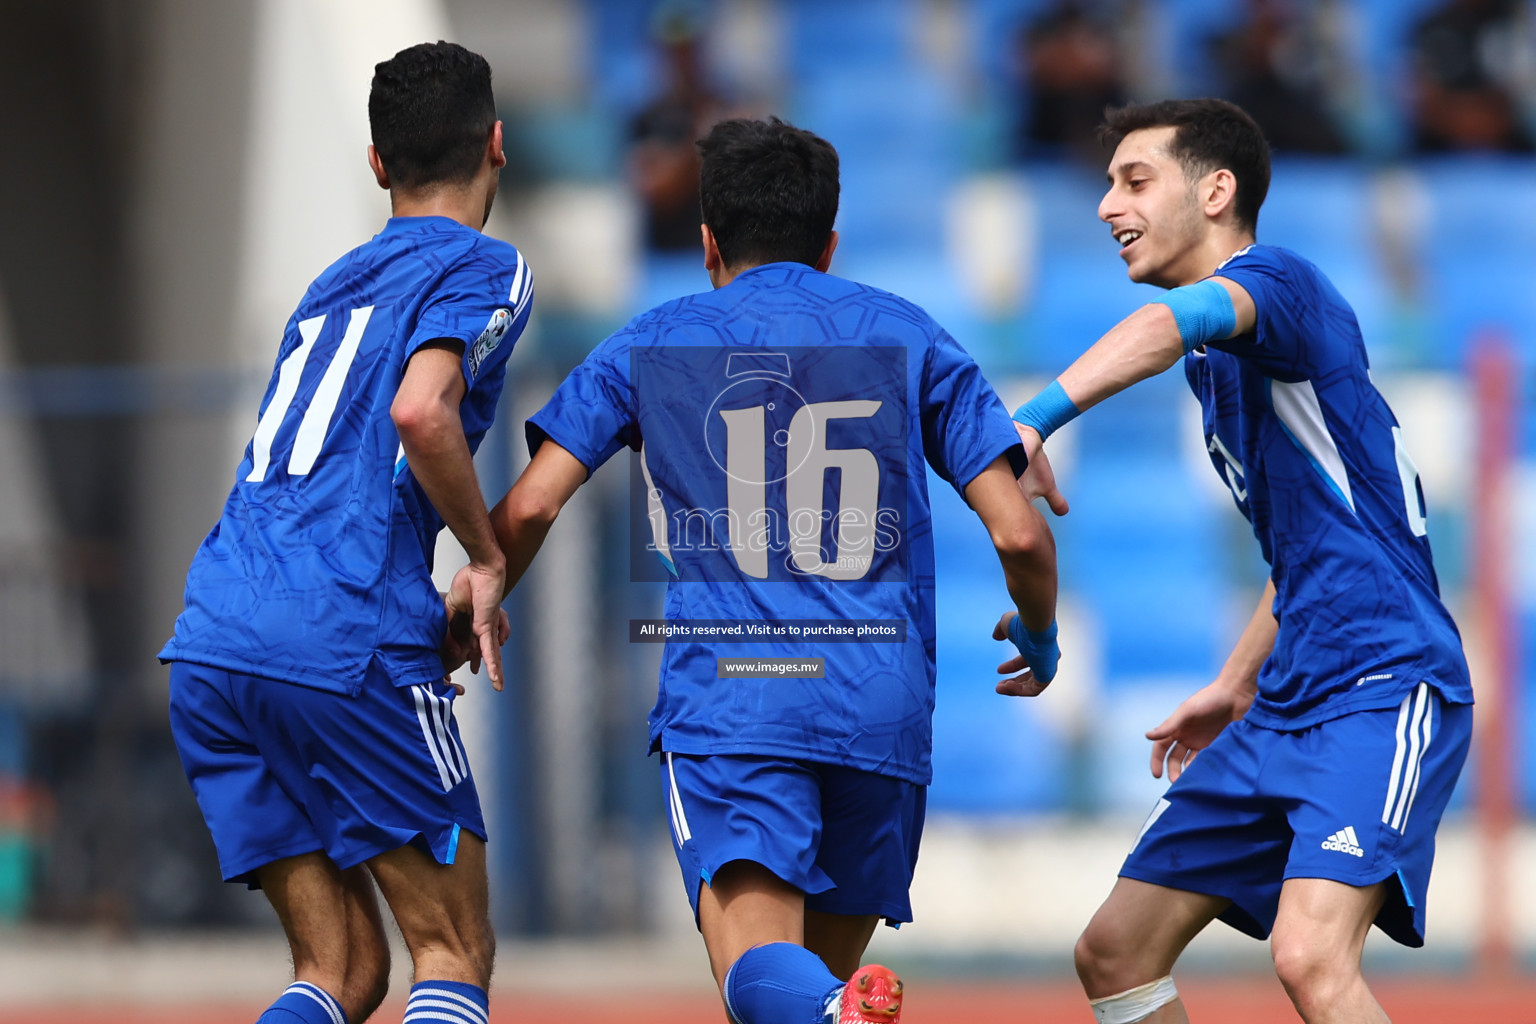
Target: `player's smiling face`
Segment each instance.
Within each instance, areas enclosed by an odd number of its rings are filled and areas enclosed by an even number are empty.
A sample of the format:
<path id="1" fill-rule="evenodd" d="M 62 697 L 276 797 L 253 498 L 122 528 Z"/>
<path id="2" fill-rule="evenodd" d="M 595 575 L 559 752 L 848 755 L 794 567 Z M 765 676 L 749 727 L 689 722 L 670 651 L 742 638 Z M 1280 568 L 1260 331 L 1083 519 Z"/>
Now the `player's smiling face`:
<path id="1" fill-rule="evenodd" d="M 1176 128 L 1160 127 L 1133 131 L 1118 144 L 1108 171 L 1109 188 L 1099 206 L 1098 215 L 1109 227 L 1133 281 L 1170 288 L 1198 280 L 1206 275 L 1198 266 L 1198 250 L 1210 226 L 1198 200 L 1197 183 L 1189 180 L 1182 165 L 1168 150 Z"/>

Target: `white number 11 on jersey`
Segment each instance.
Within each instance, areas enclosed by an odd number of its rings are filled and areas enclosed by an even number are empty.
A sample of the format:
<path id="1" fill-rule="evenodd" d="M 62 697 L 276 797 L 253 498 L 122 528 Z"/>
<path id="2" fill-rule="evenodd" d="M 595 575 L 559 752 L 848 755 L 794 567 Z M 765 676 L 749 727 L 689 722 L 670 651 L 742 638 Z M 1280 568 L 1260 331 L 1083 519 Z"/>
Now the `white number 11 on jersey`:
<path id="1" fill-rule="evenodd" d="M 374 308 L 370 305 L 353 310 L 345 332 L 303 416 L 288 460 L 288 473 L 294 476 L 308 475 L 318 457 L 348 373 Z M 270 465 L 272 444 L 297 393 L 304 368 L 325 323 L 325 314 L 298 323 L 301 342 L 280 365 L 277 385 L 269 404 L 259 421 L 252 440 L 252 468 L 246 479 L 247 483 L 263 481 Z"/>

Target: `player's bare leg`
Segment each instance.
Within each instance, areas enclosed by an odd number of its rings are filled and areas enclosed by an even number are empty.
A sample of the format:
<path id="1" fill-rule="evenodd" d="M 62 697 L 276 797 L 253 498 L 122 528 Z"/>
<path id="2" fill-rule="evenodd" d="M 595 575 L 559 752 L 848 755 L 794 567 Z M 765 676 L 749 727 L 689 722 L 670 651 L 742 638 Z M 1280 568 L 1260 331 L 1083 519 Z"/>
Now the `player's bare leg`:
<path id="1" fill-rule="evenodd" d="M 372 1014 L 387 993 L 390 961 L 388 946 L 372 882 L 366 870 L 360 866 L 342 872 L 325 854 L 317 852 L 278 860 L 260 868 L 257 873 L 263 889 L 281 921 L 291 949 L 296 981 L 308 982 L 326 991 L 341 1004 L 349 1020 L 359 1024 Z"/>
<path id="2" fill-rule="evenodd" d="M 415 982 L 430 980 L 456 982 L 487 989 L 494 964 L 495 937 L 488 916 L 488 888 L 484 842 L 468 832 L 461 833 L 454 864 L 444 865 L 413 846 L 401 847 L 375 857 L 367 863 L 400 928 L 413 960 Z"/>
<path id="3" fill-rule="evenodd" d="M 723 987 L 726 973 L 734 962 L 751 947 L 776 942 L 787 942 L 804 946 L 805 930 L 804 894 L 755 862 L 734 861 L 721 867 L 715 874 L 710 884 L 701 888 L 699 899 L 699 923 L 717 984 Z"/>
<path id="4" fill-rule="evenodd" d="M 804 945 L 821 957 L 833 974 L 846 982 L 859 967 L 865 951 L 879 921 L 879 915 L 843 915 L 807 910 L 804 916 Z"/>
<path id="5" fill-rule="evenodd" d="M 900 1013 L 900 982 L 887 969 L 876 966 L 859 969 L 857 960 L 873 928 L 873 919 L 846 918 L 840 923 L 827 920 L 834 915 L 818 915 L 819 938 L 840 961 L 850 961 L 847 972 L 834 975 L 816 950 L 807 946 L 807 920 L 803 893 L 755 862 L 735 861 L 723 866 L 699 893 L 699 920 L 714 974 L 731 1019 L 747 1024 L 764 1024 L 789 1019 L 812 1019 L 838 1005 L 839 1021 L 851 1024 L 868 1020 L 897 1021 Z"/>
<path id="6" fill-rule="evenodd" d="M 1361 972 L 1361 956 L 1366 936 L 1386 896 L 1386 882 L 1361 889 L 1328 879 L 1288 879 L 1282 887 L 1277 918 L 1270 941 L 1277 974 L 1301 1017 L 1309 1024 L 1387 1024 L 1388 1017 L 1372 995 Z"/>
<path id="7" fill-rule="evenodd" d="M 861 965 L 864 953 L 879 921 L 879 915 L 840 915 L 808 910 L 805 917 L 805 946 L 822 959 L 834 976 L 846 983 L 842 1002 L 844 1019 L 851 1021 L 893 1019 L 899 1017 L 903 984 L 893 972 L 879 965 Z"/>
<path id="8" fill-rule="evenodd" d="M 1227 899 L 1158 886 L 1127 878 L 1119 878 L 1106 902 L 1098 909 L 1073 950 L 1077 972 L 1090 1002 L 1127 994 L 1168 977 L 1186 944 L 1230 904 Z M 1177 997 L 1138 1019 L 1154 1024 L 1185 1024 L 1189 1019 Z"/>

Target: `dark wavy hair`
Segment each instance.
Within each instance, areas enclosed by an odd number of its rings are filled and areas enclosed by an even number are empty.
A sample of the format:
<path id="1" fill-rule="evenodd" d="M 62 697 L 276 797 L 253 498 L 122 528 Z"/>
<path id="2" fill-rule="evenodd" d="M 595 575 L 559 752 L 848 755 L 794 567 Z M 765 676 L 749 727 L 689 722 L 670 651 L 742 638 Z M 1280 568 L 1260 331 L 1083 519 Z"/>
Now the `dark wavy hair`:
<path id="1" fill-rule="evenodd" d="M 1237 182 L 1233 208 L 1238 222 L 1249 230 L 1256 229 L 1258 216 L 1270 183 L 1270 149 L 1261 129 L 1243 109 L 1225 100 L 1208 98 L 1159 101 L 1105 109 L 1105 121 L 1099 128 L 1100 142 L 1112 149 L 1130 133 L 1148 128 L 1174 127 L 1170 150 L 1192 182 L 1217 169 L 1230 169 Z"/>

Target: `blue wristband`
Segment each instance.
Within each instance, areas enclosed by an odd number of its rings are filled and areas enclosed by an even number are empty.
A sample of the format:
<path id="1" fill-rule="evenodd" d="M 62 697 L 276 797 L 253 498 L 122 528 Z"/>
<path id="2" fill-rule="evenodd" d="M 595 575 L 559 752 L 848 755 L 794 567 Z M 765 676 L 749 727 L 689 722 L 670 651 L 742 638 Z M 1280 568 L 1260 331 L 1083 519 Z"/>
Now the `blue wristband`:
<path id="1" fill-rule="evenodd" d="M 1019 424 L 1032 428 L 1038 433 L 1043 441 L 1052 433 L 1080 414 L 1078 407 L 1071 401 L 1058 381 L 1054 380 L 1050 385 L 1014 412 L 1012 419 Z"/>
<path id="2" fill-rule="evenodd" d="M 1016 616 L 1009 621 L 1008 632 L 1009 638 L 1024 658 L 1036 680 L 1043 684 L 1051 682 L 1056 674 L 1060 654 L 1057 642 L 1058 625 L 1054 619 L 1046 630 L 1038 632 L 1026 629 L 1021 616 Z"/>
<path id="3" fill-rule="evenodd" d="M 1185 354 L 1213 340 L 1220 340 L 1231 336 L 1236 326 L 1236 314 L 1230 293 L 1215 280 L 1207 279 L 1194 284 L 1173 289 L 1154 302 L 1166 305 L 1173 313 Z"/>

